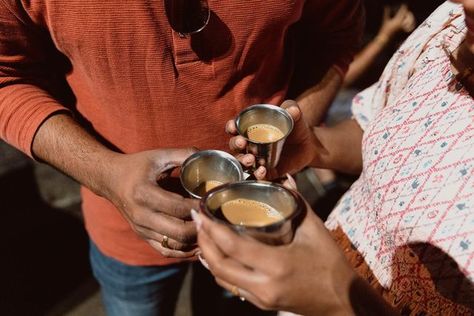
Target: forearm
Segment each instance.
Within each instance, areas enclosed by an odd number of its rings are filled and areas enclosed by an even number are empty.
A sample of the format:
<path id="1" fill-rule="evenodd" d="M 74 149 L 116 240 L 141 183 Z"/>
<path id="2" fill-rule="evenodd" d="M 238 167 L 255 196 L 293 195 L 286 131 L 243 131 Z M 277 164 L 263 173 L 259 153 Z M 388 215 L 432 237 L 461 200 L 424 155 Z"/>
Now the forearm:
<path id="1" fill-rule="evenodd" d="M 96 193 L 102 196 L 108 196 L 107 188 L 108 186 L 106 181 L 110 181 L 110 175 L 114 175 L 111 169 L 113 160 L 119 155 L 101 144 L 89 134 L 67 114 L 56 114 L 47 119 L 39 128 L 34 138 L 32 146 L 32 153 L 36 158 L 53 166 L 70 176 Z"/>
<path id="2" fill-rule="evenodd" d="M 319 143 L 315 148 L 318 148 L 314 154 L 314 158 L 311 164 L 312 167 L 324 168 L 331 169 L 353 174 L 357 174 L 361 172 L 362 168 L 362 141 L 363 131 L 354 119 L 344 121 L 333 127 L 315 127 L 313 130 Z"/>
<path id="3" fill-rule="evenodd" d="M 332 67 L 331 67 L 323 78 L 318 84 L 302 93 L 296 100 L 302 111 L 306 121 L 308 122 L 309 126 L 315 126 L 319 124 L 324 117 L 330 105 L 341 87 L 343 81 L 339 72 Z"/>
<path id="4" fill-rule="evenodd" d="M 388 41 L 385 37 L 377 37 L 369 43 L 355 58 L 349 67 L 348 71 L 344 79 L 343 87 L 347 87 L 351 85 L 363 75 L 370 67 L 376 57 L 382 52 Z"/>

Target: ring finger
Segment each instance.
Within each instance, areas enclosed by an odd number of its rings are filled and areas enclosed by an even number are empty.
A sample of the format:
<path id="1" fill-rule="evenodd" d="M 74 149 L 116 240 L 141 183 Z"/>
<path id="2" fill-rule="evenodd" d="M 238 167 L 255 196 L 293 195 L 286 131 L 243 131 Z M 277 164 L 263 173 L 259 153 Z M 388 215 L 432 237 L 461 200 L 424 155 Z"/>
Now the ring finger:
<path id="1" fill-rule="evenodd" d="M 268 309 L 257 296 L 256 296 L 250 292 L 242 288 L 240 288 L 221 279 L 217 278 L 216 277 L 216 282 L 225 289 L 234 295 L 238 297 L 243 301 L 245 300 L 250 302 L 262 309 Z"/>
<path id="2" fill-rule="evenodd" d="M 160 242 L 156 240 L 152 239 L 149 239 L 148 242 L 150 245 L 164 256 L 166 257 L 179 258 L 188 258 L 196 256 L 198 249 L 197 247 L 191 250 L 187 251 L 176 250 L 169 247 L 169 243 L 168 245 L 163 241 L 167 239 L 163 236 Z M 169 237 L 168 239 L 168 243 L 170 242 Z"/>
<path id="3" fill-rule="evenodd" d="M 151 241 L 155 241 L 156 243 L 161 245 L 161 248 L 184 252 L 188 252 L 193 250 L 198 247 L 196 243 L 184 243 L 177 240 L 170 236 L 165 233 L 158 233 L 146 227 L 141 226 L 137 228 L 138 233 L 145 239 Z"/>

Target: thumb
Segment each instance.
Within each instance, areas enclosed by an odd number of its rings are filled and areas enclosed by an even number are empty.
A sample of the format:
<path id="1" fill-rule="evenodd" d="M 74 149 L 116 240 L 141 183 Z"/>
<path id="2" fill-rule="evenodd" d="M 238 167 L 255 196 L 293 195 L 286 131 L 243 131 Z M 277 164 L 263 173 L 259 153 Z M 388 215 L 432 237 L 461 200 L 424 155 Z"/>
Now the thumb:
<path id="1" fill-rule="evenodd" d="M 198 151 L 199 150 L 195 147 L 187 147 L 189 148 L 169 149 L 164 149 L 159 151 L 159 160 L 165 165 L 171 167 L 179 166 L 182 165 L 185 160 L 190 156 Z"/>
<path id="2" fill-rule="evenodd" d="M 301 119 L 302 113 L 300 108 L 296 101 L 292 100 L 286 100 L 281 104 L 281 108 L 285 109 L 290 115 L 293 119 L 295 123 Z"/>

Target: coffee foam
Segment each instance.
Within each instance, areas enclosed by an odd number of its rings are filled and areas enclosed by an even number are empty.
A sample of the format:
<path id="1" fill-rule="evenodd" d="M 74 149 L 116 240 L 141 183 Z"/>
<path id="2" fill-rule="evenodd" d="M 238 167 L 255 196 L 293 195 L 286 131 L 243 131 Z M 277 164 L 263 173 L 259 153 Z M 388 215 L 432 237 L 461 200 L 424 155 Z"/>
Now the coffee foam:
<path id="1" fill-rule="evenodd" d="M 275 142 L 281 139 L 285 136 L 283 132 L 278 128 L 270 124 L 257 124 L 250 126 L 247 130 L 247 137 L 252 141 L 263 143 L 268 143 Z"/>
<path id="2" fill-rule="evenodd" d="M 282 220 L 284 218 L 281 213 L 269 205 L 265 203 L 254 200 L 239 198 L 240 199 L 231 200 L 224 203 L 221 207 L 222 213 L 229 222 L 236 225 L 259 227 L 269 225 Z"/>

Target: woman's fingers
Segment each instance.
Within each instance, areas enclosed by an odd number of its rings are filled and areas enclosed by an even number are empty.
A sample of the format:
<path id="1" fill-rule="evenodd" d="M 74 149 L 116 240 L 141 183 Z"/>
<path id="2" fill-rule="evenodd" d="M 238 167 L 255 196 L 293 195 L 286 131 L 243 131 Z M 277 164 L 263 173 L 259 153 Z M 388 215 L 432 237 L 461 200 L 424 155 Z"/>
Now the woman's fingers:
<path id="1" fill-rule="evenodd" d="M 216 282 L 221 286 L 230 292 L 234 295 L 239 297 L 241 300 L 245 300 L 250 302 L 255 305 L 261 309 L 265 310 L 268 309 L 260 299 L 251 292 L 252 289 L 247 290 L 236 285 L 225 281 L 219 278 L 216 278 Z"/>
<path id="2" fill-rule="evenodd" d="M 232 257 L 227 257 L 216 244 L 210 236 L 204 231 L 200 231 L 198 238 L 200 246 L 200 250 L 203 258 L 206 262 L 209 269 L 215 277 L 222 279 L 241 288 L 249 289 L 255 286 L 256 282 L 261 278 L 261 273 L 242 264 Z"/>
<path id="3" fill-rule="evenodd" d="M 238 235 L 229 228 L 221 224 L 216 223 L 201 214 L 197 214 L 201 223 L 199 230 L 207 235 L 203 236 L 209 239 L 202 243 L 202 246 L 206 246 L 210 240 L 214 246 L 218 249 L 220 254 L 224 257 L 233 259 L 250 269 L 263 271 L 271 269 L 272 261 L 272 247 L 257 241 L 250 237 L 246 237 Z M 216 249 L 210 248 L 211 252 Z M 205 250 L 201 247 L 203 254 Z M 216 260 L 220 260 L 217 256 Z M 206 256 L 206 260 L 208 260 L 207 255 Z"/>

